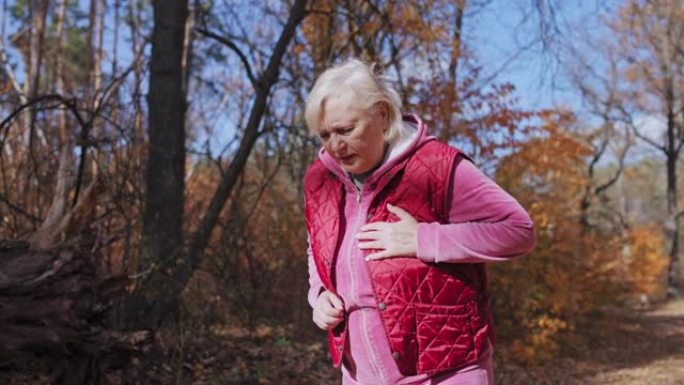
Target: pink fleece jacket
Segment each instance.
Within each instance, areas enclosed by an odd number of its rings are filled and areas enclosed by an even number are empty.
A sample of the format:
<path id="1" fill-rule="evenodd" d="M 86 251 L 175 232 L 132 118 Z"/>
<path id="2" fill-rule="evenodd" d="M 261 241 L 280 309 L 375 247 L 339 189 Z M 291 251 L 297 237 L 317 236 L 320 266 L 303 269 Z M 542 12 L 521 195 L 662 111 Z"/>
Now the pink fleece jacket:
<path id="1" fill-rule="evenodd" d="M 377 310 L 366 262 L 354 236 L 365 223 L 371 195 L 363 186 L 359 189 L 349 175 L 322 149 L 319 155 L 324 164 L 341 179 L 347 191 L 344 211 L 346 226 L 335 268 L 337 290 L 345 305 L 348 334 L 343 363 L 343 384 L 419 384 L 492 385 L 491 356 L 492 345 L 484 354 L 480 364 L 431 377 L 426 375 L 404 376 L 398 370 L 391 355 L 384 329 Z M 432 223 L 419 223 L 417 257 L 429 263 L 472 263 L 505 261 L 527 253 L 534 247 L 536 241 L 533 224 L 528 214 L 517 201 L 465 158 L 459 158 L 453 174 L 453 192 L 448 224 Z M 411 115 L 411 120 L 417 121 L 416 125 L 407 123 L 414 132 L 410 138 L 392 148 L 384 164 L 373 172 L 382 174 L 391 167 L 398 156 L 415 144 L 428 139 L 425 126 L 417 117 Z M 309 248 L 309 288 L 308 301 L 313 307 L 322 287 Z"/>

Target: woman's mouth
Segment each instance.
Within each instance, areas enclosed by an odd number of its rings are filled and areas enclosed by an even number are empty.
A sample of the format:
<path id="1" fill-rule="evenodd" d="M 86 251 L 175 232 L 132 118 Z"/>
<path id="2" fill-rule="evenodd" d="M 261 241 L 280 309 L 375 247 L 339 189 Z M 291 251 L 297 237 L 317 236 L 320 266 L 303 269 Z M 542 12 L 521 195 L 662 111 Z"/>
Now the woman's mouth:
<path id="1" fill-rule="evenodd" d="M 344 163 L 348 163 L 353 159 L 354 155 L 353 154 L 351 155 L 341 156 L 339 157 L 340 161 Z"/>

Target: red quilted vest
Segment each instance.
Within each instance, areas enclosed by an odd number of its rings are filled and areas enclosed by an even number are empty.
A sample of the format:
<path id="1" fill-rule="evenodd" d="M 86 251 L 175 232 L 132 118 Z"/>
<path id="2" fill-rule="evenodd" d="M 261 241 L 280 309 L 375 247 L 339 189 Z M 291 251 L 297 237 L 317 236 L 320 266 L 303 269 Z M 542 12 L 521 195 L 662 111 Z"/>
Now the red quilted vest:
<path id="1" fill-rule="evenodd" d="M 392 258 L 367 262 L 377 304 L 389 343 L 400 372 L 405 375 L 430 374 L 457 369 L 477 363 L 489 335 L 493 338 L 486 274 L 484 264 L 466 264 L 426 263 L 416 258 Z M 435 140 L 427 140 L 411 155 L 400 161 L 370 187 L 374 192 L 367 222 L 399 220 L 386 209 L 387 203 L 398 206 L 412 214 L 418 222 L 436 222 L 447 223 L 453 168 L 459 151 Z M 318 160 L 309 169 L 304 179 L 307 225 L 316 268 L 325 289 L 335 293 L 334 269 L 345 224 L 343 216 L 345 191 L 342 182 Z M 341 363 L 346 337 L 346 322 L 328 333 L 330 353 L 336 368 Z"/>

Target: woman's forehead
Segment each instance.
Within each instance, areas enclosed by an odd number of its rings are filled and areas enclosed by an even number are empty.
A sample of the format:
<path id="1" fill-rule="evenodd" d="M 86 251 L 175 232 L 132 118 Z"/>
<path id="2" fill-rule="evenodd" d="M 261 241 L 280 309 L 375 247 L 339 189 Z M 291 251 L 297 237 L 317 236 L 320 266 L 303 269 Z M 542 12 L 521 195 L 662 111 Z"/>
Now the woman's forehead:
<path id="1" fill-rule="evenodd" d="M 338 127 L 341 125 L 349 124 L 357 121 L 363 112 L 359 107 L 352 93 L 347 93 L 327 99 L 322 108 L 322 117 L 320 127 L 320 129 L 333 129 Z"/>

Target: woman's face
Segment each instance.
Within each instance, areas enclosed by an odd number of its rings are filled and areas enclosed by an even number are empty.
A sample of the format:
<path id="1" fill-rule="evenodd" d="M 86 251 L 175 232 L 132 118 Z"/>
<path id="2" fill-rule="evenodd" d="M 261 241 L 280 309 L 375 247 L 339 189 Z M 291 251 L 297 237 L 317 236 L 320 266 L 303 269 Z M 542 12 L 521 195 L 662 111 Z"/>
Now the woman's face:
<path id="1" fill-rule="evenodd" d="M 353 92 L 347 92 L 335 97 L 328 99 L 323 108 L 323 116 L 318 128 L 318 134 L 325 149 L 341 166 L 345 171 L 355 174 L 362 174 L 371 170 L 379 164 L 384 155 L 385 133 L 389 126 L 389 112 L 383 104 L 379 104 L 367 110 L 359 109 L 354 102 L 355 96 Z"/>

